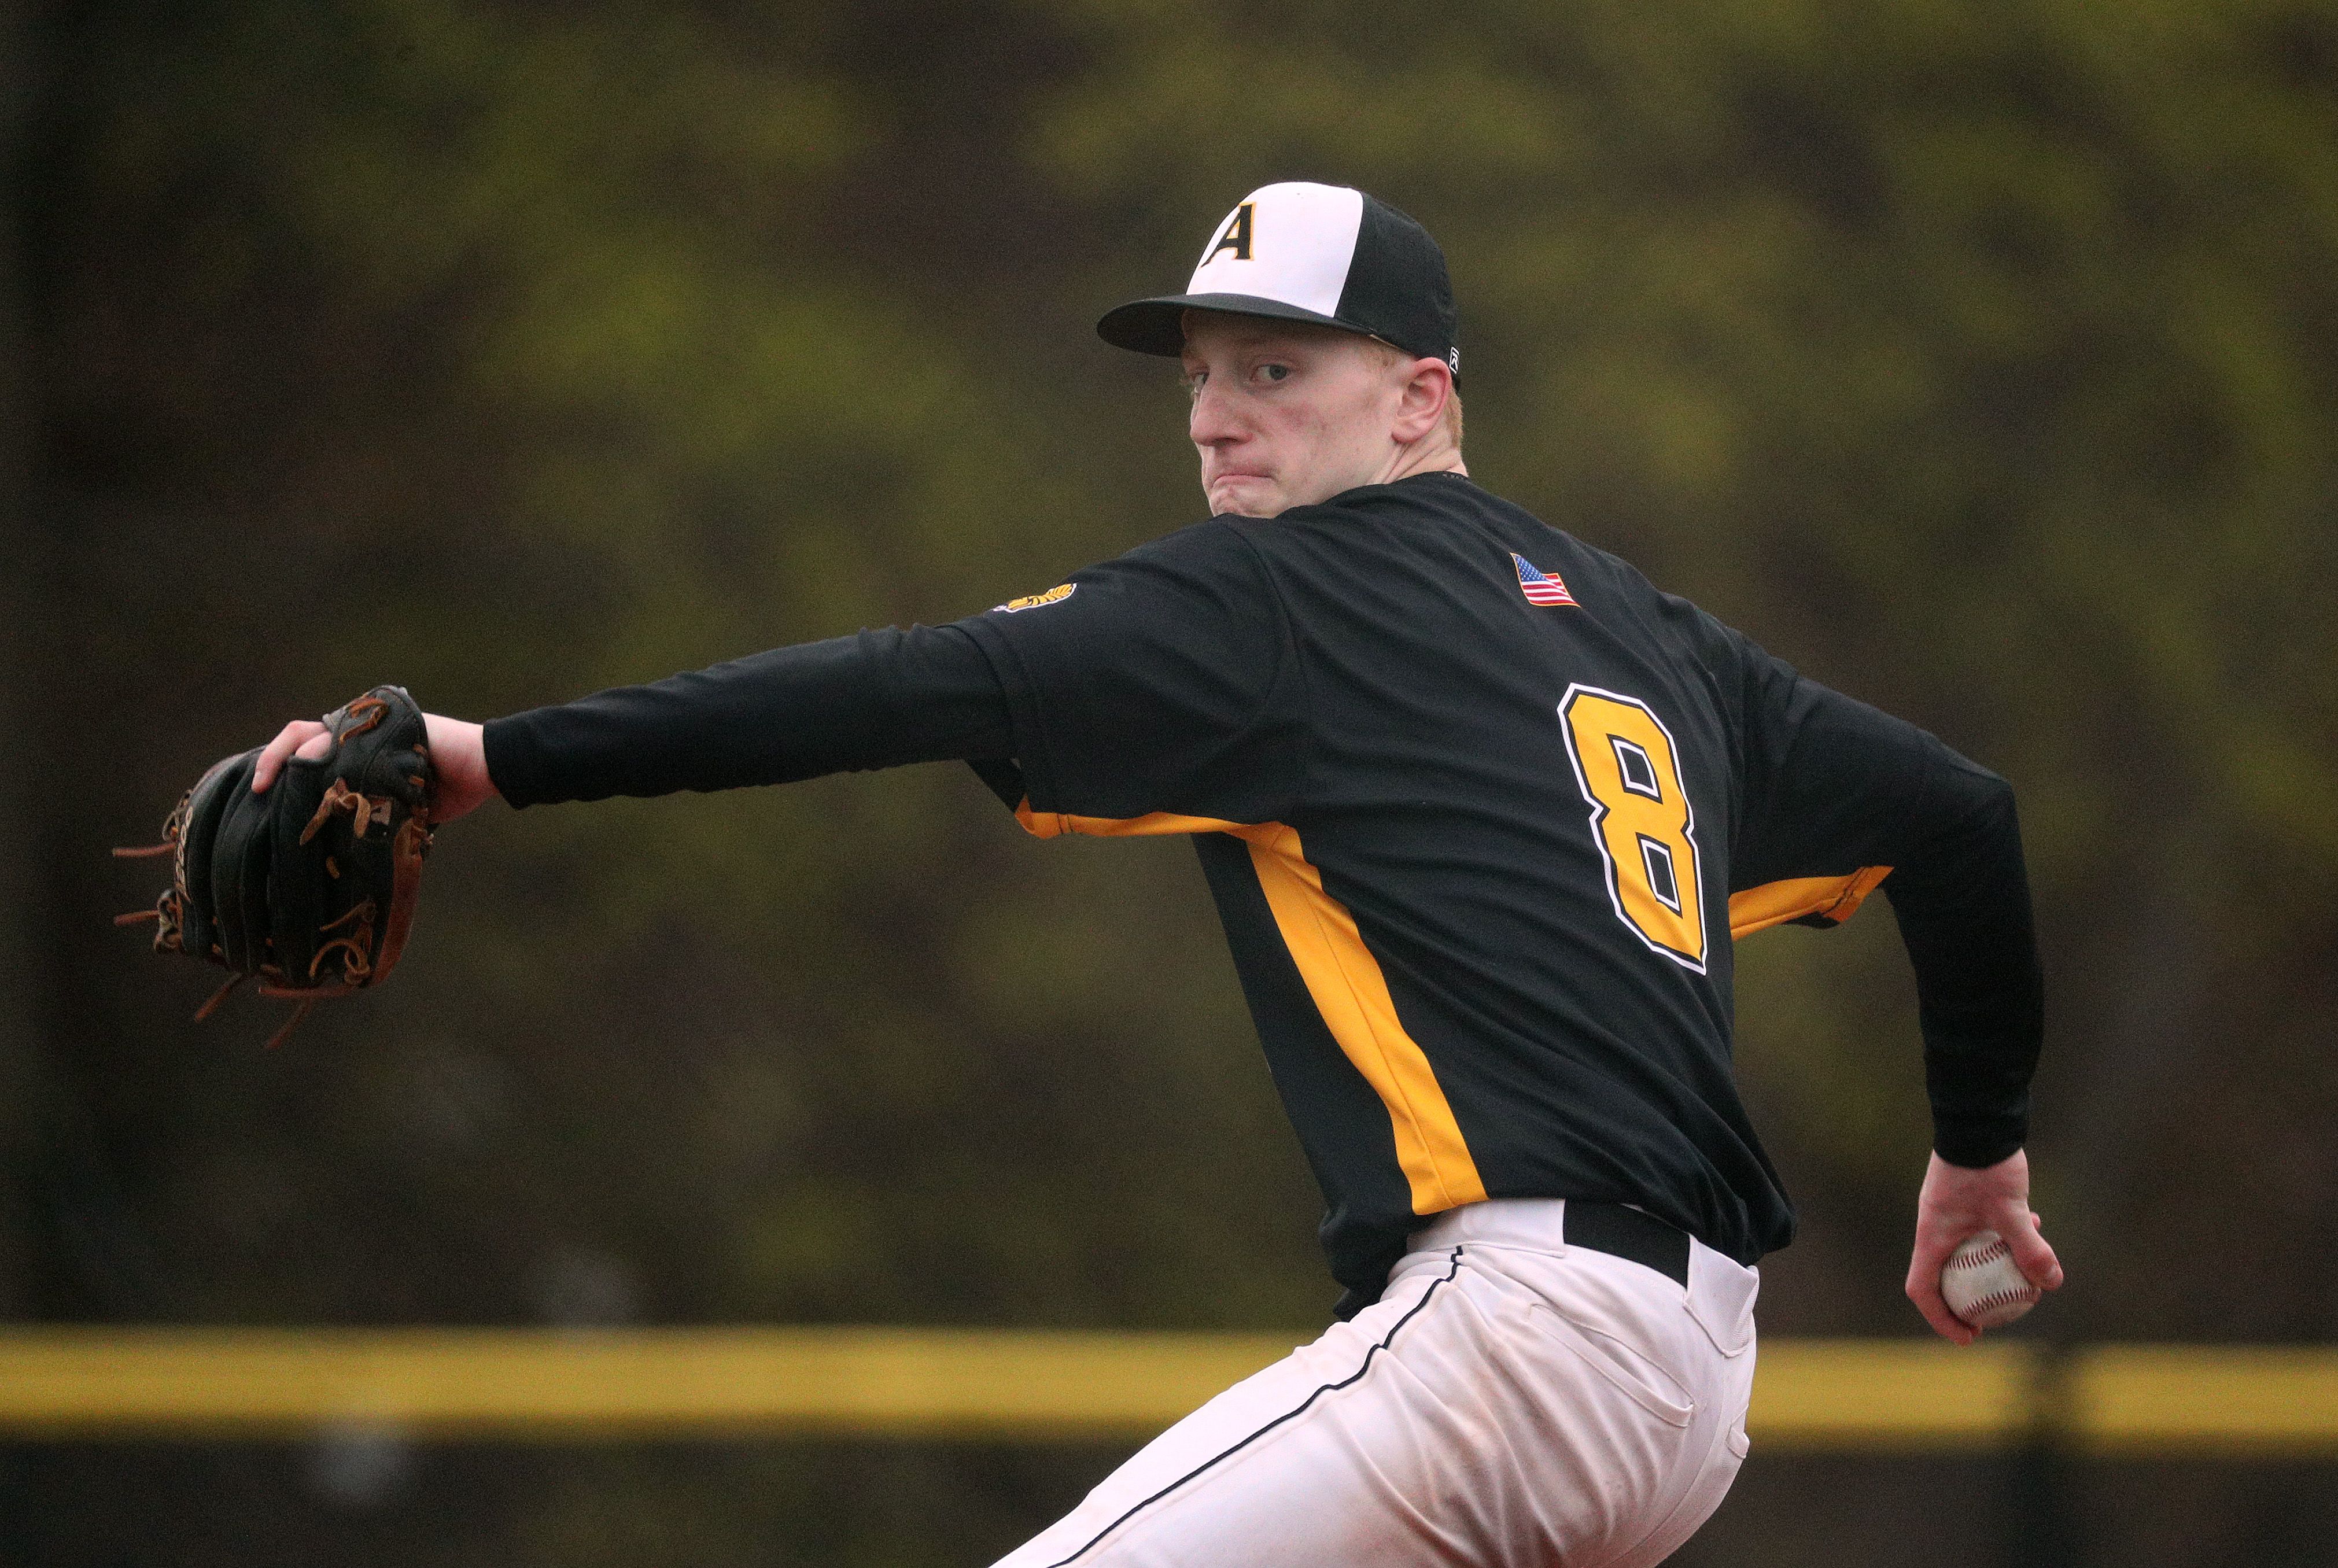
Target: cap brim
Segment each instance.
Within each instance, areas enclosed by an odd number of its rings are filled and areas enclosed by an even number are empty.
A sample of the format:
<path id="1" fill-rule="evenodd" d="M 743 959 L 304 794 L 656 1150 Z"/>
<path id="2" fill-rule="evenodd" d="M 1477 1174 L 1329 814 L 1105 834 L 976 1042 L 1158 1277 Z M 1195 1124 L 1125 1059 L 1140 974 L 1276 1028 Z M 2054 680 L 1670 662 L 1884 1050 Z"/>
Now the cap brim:
<path id="1" fill-rule="evenodd" d="M 1182 355 L 1184 347 L 1183 314 L 1189 309 L 1207 309 L 1239 315 L 1308 323 L 1370 336 L 1364 329 L 1326 315 L 1272 299 L 1222 293 L 1160 297 L 1130 302 L 1106 312 L 1096 324 L 1097 336 L 1112 345 L 1141 353 L 1173 358 Z"/>

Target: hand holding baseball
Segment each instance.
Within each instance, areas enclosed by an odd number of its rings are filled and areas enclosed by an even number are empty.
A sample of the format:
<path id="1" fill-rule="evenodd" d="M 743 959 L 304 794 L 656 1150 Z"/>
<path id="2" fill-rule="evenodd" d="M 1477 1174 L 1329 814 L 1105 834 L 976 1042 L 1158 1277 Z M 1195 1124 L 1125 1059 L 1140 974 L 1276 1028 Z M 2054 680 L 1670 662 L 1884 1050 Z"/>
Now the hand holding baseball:
<path id="1" fill-rule="evenodd" d="M 1935 1330 L 1959 1345 L 1970 1345 L 1979 1336 L 1979 1327 L 1957 1316 L 1942 1294 L 1942 1269 L 1960 1246 L 1984 1232 L 1994 1232 L 2009 1251 L 2011 1269 L 2038 1290 L 2058 1289 L 2063 1280 L 2062 1267 L 2039 1231 L 2038 1216 L 2029 1209 L 2027 1154 L 2019 1151 L 1996 1165 L 1977 1169 L 1955 1166 L 1932 1154 L 1920 1194 L 1915 1243 L 1905 1289 L 1908 1296 Z"/>
<path id="2" fill-rule="evenodd" d="M 2024 1316 L 2041 1296 L 2040 1289 L 2027 1279 L 2013 1263 L 2009 1248 L 1995 1230 L 1982 1230 L 1959 1245 L 1940 1269 L 1940 1290 L 1944 1301 L 1957 1319 L 1979 1330 L 2008 1325 Z"/>

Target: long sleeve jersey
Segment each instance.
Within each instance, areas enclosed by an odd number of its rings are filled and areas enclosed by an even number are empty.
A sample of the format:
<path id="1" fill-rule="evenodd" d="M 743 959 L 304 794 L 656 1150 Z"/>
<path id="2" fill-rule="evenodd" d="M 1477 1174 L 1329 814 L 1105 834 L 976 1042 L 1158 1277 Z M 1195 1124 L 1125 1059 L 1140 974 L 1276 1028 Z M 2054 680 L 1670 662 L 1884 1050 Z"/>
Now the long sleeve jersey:
<path id="1" fill-rule="evenodd" d="M 1352 1306 L 1370 1300 L 1424 1217 L 1486 1197 L 1550 1196 L 1634 1203 L 1745 1263 L 1791 1240 L 1793 1214 L 1733 1083 L 1732 939 L 1777 923 L 1839 924 L 1880 886 L 1893 905 L 1916 975 L 1936 1149 L 1954 1164 L 1989 1165 L 2021 1147 L 2042 1024 L 2042 990 L 2011 790 L 1927 733 L 1813 681 L 1637 572 L 1454 474 L 1361 488 L 1269 520 L 1219 516 L 1086 570 L 1055 589 L 947 626 L 860 632 L 497 720 L 486 729 L 490 774 L 512 804 L 728 788 L 928 760 L 968 759 L 1034 835 L 1190 835 L 1212 889 L 1274 1081 L 1327 1201 L 1321 1240 Z"/>

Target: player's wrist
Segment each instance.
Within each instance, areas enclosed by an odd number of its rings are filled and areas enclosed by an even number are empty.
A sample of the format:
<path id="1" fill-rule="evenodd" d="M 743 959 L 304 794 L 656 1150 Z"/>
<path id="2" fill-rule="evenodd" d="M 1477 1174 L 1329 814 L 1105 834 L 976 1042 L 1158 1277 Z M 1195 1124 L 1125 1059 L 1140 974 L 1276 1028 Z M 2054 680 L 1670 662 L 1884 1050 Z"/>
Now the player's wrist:
<path id="1" fill-rule="evenodd" d="M 427 713 L 425 717 L 436 782 L 433 793 L 433 818 L 437 822 L 452 821 L 470 812 L 498 793 L 487 764 L 482 724 Z"/>
<path id="2" fill-rule="evenodd" d="M 2029 1122 L 2026 1114 L 1944 1117 L 1935 1113 L 1933 1153 L 1945 1163 L 1960 1168 L 1977 1170 L 1995 1167 L 2020 1152 L 2026 1144 Z"/>

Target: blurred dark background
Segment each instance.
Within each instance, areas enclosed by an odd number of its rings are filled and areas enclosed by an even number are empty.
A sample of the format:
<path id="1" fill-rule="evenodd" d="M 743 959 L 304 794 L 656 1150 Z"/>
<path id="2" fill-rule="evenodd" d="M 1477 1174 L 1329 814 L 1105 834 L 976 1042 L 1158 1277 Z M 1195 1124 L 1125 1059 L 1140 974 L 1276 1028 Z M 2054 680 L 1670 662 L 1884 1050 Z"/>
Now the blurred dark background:
<path id="1" fill-rule="evenodd" d="M 416 942 L 385 995 L 323 1011 L 276 1054 L 260 1002 L 188 1022 L 211 980 L 105 924 L 154 894 L 154 870 L 115 866 L 207 761 L 388 679 L 441 710 L 481 718 L 772 645 L 977 610 L 1201 515 L 1174 376 L 1093 338 L 1101 305 L 1182 282 L 1209 224 L 1250 187 L 1285 177 L 1360 183 L 1427 222 L 1453 264 L 1469 360 L 1468 459 L 1480 480 L 1704 604 L 1816 676 L 1930 727 L 2019 786 L 2051 988 L 2034 1144 L 2039 1205 L 2073 1280 L 2023 1331 L 2066 1341 L 2338 1338 L 2338 5 L 2323 0 L 2146 3 L 1112 5 L 1076 0 L 933 4 L 0 4 L 0 1315 L 34 1321 L 306 1324 L 813 1321 L 1313 1329 L 1334 1294 L 1312 1243 L 1317 1200 L 1276 1108 L 1190 853 L 1176 841 L 1031 843 L 964 769 L 938 766 L 726 796 L 482 814 L 443 833 Z M 0 1551 L 41 1565 L 983 1563 L 1076 1499 L 1117 1450 L 808 1443 L 603 1448 L 418 1446 L 360 1432 L 299 1446 L 68 1446 L 0 1449 Z M 1770 932 L 1741 953 L 1742 1077 L 1803 1214 L 1802 1240 L 1764 1264 L 1766 1335 L 1916 1335 L 1898 1285 L 1927 1141 L 1911 987 L 1882 906 L 1838 933 Z M 1681 1563 L 1994 1563 L 2028 1516 L 2009 1461 L 1764 1455 L 1758 1438 L 1736 1494 Z M 2146 1566 L 2338 1562 L 2330 1465 L 2100 1461 L 2065 1473 L 2063 1562 Z"/>

